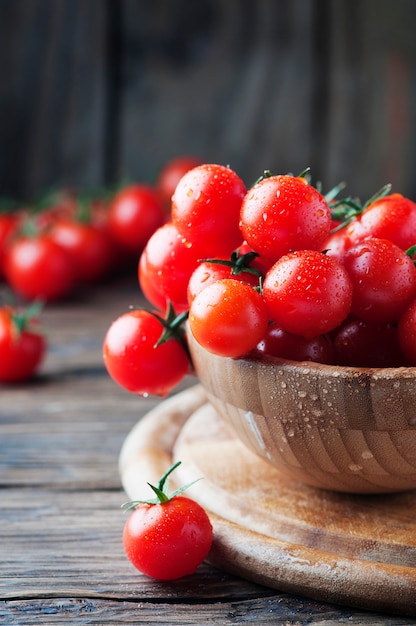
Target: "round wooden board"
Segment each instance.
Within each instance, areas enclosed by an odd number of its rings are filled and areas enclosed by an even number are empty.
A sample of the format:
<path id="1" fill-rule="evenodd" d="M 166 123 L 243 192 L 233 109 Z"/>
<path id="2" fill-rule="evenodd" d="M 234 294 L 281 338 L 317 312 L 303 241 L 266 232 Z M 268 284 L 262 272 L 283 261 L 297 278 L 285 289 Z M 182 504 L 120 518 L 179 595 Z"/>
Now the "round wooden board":
<path id="1" fill-rule="evenodd" d="M 177 485 L 203 478 L 186 492 L 201 504 L 209 513 L 214 529 L 214 541 L 208 560 L 216 566 L 247 579 L 279 590 L 303 595 L 315 599 L 362 608 L 416 616 L 416 492 L 378 496 L 355 496 L 316 489 L 282 479 L 274 469 L 243 446 L 226 427 L 208 402 L 201 386 L 197 385 L 163 401 L 138 422 L 126 439 L 120 453 L 120 473 L 123 486 L 129 499 L 141 499 L 154 496 L 146 482 L 157 483 L 161 475 L 178 459 L 182 462 L 172 475 L 172 490 Z"/>

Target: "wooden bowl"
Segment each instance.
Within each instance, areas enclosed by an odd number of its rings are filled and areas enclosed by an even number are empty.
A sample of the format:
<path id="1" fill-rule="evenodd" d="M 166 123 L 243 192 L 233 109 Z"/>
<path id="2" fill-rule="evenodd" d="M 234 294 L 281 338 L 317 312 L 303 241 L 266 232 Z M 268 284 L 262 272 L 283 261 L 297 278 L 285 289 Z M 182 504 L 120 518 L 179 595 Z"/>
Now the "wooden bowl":
<path id="1" fill-rule="evenodd" d="M 247 358 L 234 359 L 221 357 L 208 352 L 188 333 L 189 345 L 196 373 L 217 413 L 224 419 L 238 438 L 251 450 L 274 466 L 282 476 L 316 487 L 355 494 L 385 493 L 416 489 L 416 368 L 360 368 L 329 366 L 308 362 L 298 362 L 280 359 L 272 362 Z"/>

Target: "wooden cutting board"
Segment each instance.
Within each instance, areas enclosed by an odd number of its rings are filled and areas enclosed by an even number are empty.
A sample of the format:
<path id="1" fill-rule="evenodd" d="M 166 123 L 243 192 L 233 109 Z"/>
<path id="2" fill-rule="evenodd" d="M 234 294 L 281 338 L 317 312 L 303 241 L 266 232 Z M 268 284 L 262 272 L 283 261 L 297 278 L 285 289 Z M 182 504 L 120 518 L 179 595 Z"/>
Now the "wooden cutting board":
<path id="1" fill-rule="evenodd" d="M 198 385 L 165 400 L 138 422 L 126 439 L 120 454 L 120 475 L 129 499 L 140 499 L 154 495 L 146 483 L 157 483 L 161 475 L 178 459 L 182 462 L 172 476 L 172 487 L 202 478 L 186 492 L 201 504 L 209 513 L 214 529 L 214 542 L 208 561 L 229 572 L 270 587 L 320 600 L 369 609 L 416 616 L 416 492 L 376 496 L 355 496 L 316 489 L 285 480 L 267 462 L 258 458 L 234 437 L 207 401 L 203 389 Z"/>

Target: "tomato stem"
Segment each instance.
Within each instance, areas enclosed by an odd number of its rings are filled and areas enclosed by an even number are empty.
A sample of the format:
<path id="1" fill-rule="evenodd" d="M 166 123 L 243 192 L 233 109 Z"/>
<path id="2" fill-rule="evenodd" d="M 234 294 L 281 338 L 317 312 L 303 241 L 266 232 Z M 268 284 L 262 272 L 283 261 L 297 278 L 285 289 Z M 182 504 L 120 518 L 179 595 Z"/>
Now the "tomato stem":
<path id="1" fill-rule="evenodd" d="M 252 266 L 251 265 L 252 261 L 260 255 L 256 252 L 252 251 L 242 254 L 239 253 L 239 248 L 238 250 L 233 251 L 229 259 L 221 259 L 211 258 L 199 260 L 199 262 L 206 262 L 225 266 L 231 268 L 231 274 L 236 276 L 242 273 L 248 273 L 257 276 L 259 280 L 259 284 L 258 289 L 261 289 L 264 276 L 260 270 Z"/>
<path id="2" fill-rule="evenodd" d="M 183 492 L 201 479 L 197 479 L 181 487 L 170 493 L 168 492 L 169 486 L 169 477 L 174 470 L 182 463 L 178 461 L 173 465 L 168 470 L 160 479 L 157 486 L 147 483 L 149 487 L 153 490 L 156 495 L 156 499 L 130 501 L 126 502 L 121 505 L 125 510 L 131 510 L 136 508 L 141 504 L 162 504 L 171 500 L 176 496 Z"/>
<path id="3" fill-rule="evenodd" d="M 330 205 L 332 220 L 341 221 L 341 223 L 331 230 L 331 233 L 335 233 L 343 228 L 360 215 L 372 204 L 390 193 L 392 186 L 391 184 L 386 184 L 367 200 L 364 205 L 357 199 L 350 197 L 338 200 Z"/>

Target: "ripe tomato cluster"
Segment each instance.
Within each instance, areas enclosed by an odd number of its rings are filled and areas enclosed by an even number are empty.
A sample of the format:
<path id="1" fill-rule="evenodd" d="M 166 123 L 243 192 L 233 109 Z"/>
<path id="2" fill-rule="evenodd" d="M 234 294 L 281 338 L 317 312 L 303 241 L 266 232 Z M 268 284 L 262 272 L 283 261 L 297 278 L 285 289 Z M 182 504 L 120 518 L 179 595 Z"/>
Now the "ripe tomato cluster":
<path id="1" fill-rule="evenodd" d="M 364 205 L 352 197 L 338 198 L 341 186 L 325 194 L 311 183 L 308 170 L 298 176 L 266 172 L 249 190 L 232 168 L 216 164 L 201 164 L 186 172 L 179 181 L 172 196 L 170 219 L 155 231 L 146 244 L 139 260 L 138 279 L 143 292 L 154 311 L 132 311 L 126 316 L 143 320 L 142 328 L 136 333 L 123 332 L 125 317 L 114 322 L 104 343 L 104 356 L 108 371 L 119 384 L 137 393 L 167 393 L 177 382 L 177 375 L 192 371 L 192 363 L 178 367 L 162 353 L 168 343 L 186 351 L 185 319 L 196 340 L 209 351 L 225 357 L 282 358 L 351 366 L 392 367 L 416 365 L 416 268 L 414 262 L 416 235 L 416 203 L 385 186 Z M 147 320 L 159 322 L 159 333 L 165 338 L 155 343 L 152 335 L 145 354 Z M 141 376 L 145 361 L 154 363 L 154 383 Z"/>
<path id="2" fill-rule="evenodd" d="M 152 184 L 142 182 L 126 183 L 115 190 L 106 189 L 95 192 L 88 192 L 65 189 L 46 194 L 38 201 L 22 206 L 15 204 L 0 212 L 0 281 L 6 281 L 15 293 L 26 300 L 41 299 L 45 302 L 60 300 L 72 295 L 77 287 L 82 285 L 90 287 L 106 279 L 125 273 L 130 267 L 134 269 L 138 259 L 149 238 L 168 218 L 166 199 L 172 192 L 172 188 L 189 168 L 199 163 L 195 157 L 180 157 L 167 162 L 161 169 L 156 181 Z"/>

